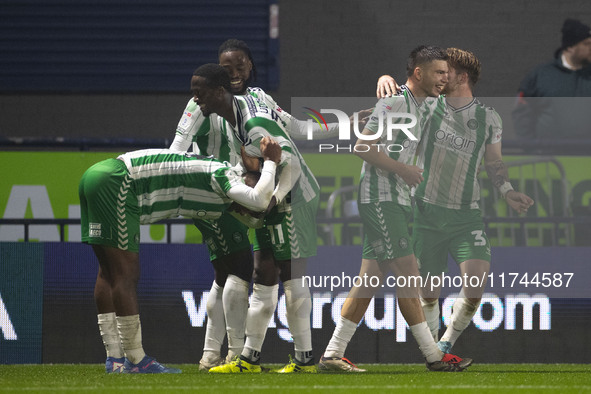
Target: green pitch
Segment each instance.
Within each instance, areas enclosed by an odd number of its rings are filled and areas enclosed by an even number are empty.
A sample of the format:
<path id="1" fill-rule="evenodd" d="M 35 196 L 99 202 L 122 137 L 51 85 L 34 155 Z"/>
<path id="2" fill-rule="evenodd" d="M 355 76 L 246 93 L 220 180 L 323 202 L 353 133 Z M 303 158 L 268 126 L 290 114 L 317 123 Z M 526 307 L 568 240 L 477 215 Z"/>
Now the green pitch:
<path id="1" fill-rule="evenodd" d="M 184 369 L 181 375 L 105 375 L 103 365 L 78 365 L 0 365 L 0 392 L 23 393 L 185 393 L 200 392 L 223 393 L 304 393 L 315 392 L 334 393 L 377 393 L 398 391 L 403 392 L 458 392 L 499 393 L 503 392 L 532 393 L 545 392 L 560 393 L 591 392 L 591 366 L 584 364 L 499 364 L 475 365 L 462 373 L 442 373 L 426 372 L 424 365 L 359 365 L 369 371 L 361 374 L 324 374 L 281 375 L 272 373 L 236 375 L 226 375 L 199 373 L 197 365 L 171 365 Z"/>

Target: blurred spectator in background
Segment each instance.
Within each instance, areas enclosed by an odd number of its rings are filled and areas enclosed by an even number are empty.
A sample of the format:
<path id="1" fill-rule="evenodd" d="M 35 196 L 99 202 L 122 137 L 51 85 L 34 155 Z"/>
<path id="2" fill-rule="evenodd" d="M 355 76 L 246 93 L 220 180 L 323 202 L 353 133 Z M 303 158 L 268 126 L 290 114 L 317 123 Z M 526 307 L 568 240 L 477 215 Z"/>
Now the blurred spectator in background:
<path id="1" fill-rule="evenodd" d="M 591 97 L 591 36 L 590 27 L 575 19 L 565 19 L 562 29 L 562 46 L 556 50 L 554 61 L 538 66 L 528 73 L 520 84 L 517 102 L 513 112 L 515 131 L 518 136 L 524 138 L 556 139 L 569 138 L 586 138 L 591 137 L 590 115 L 591 99 L 584 99 L 580 97 Z"/>

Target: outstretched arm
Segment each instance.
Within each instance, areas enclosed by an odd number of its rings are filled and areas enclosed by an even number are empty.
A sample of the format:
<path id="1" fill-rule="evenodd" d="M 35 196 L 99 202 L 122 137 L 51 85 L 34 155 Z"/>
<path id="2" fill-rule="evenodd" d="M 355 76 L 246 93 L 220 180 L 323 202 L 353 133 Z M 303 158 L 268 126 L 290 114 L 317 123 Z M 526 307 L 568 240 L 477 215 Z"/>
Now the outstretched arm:
<path id="1" fill-rule="evenodd" d="M 315 140 L 333 138 L 339 135 L 339 125 L 337 122 L 327 123 L 327 129 L 320 125 L 312 121 L 310 127 L 311 134 L 309 137 L 309 130 L 308 121 L 300 120 L 292 116 L 291 119 L 291 123 L 289 129 L 289 134 L 292 139 L 298 141 L 311 139 Z"/>

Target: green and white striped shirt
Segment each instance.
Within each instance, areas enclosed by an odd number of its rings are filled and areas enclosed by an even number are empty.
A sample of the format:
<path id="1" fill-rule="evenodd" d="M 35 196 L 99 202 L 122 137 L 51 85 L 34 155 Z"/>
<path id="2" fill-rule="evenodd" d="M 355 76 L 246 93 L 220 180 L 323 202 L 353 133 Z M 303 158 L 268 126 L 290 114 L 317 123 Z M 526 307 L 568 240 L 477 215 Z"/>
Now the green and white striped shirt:
<path id="1" fill-rule="evenodd" d="M 418 143 L 421 139 L 421 135 L 430 114 L 438 103 L 439 99 L 427 98 L 419 105 L 410 90 L 404 84 L 399 95 L 380 99 L 377 104 L 366 126 L 372 132 L 377 133 L 381 127 L 380 149 L 384 150 L 393 159 L 406 164 L 413 164 Z M 359 203 L 369 203 L 387 201 L 392 201 L 402 205 L 410 206 L 411 202 L 409 187 L 399 175 L 385 171 L 375 167 L 365 161 L 362 168 L 359 193 Z M 414 116 L 417 121 L 416 125 L 408 129 L 419 141 L 412 141 L 401 129 L 393 129 L 391 139 L 387 139 L 387 113 L 402 113 L 401 117 L 392 119 L 391 123 L 397 123 L 401 124 L 410 123 L 410 115 Z M 404 148 L 398 152 L 400 147 Z"/>
<path id="2" fill-rule="evenodd" d="M 230 141 L 234 138 L 232 132 L 224 124 L 223 119 L 214 113 L 207 117 L 203 115 L 199 107 L 192 98 L 188 102 L 186 107 L 176 129 L 175 137 L 169 149 L 182 152 L 187 151 L 192 147 L 193 152 L 208 156 L 212 156 L 220 160 L 230 162 L 233 166 L 241 162 L 240 150 L 236 151 L 232 150 Z M 262 89 L 255 87 L 248 87 L 247 94 L 263 101 L 268 108 L 274 109 L 284 123 L 289 124 L 292 120 L 292 116 L 280 108 L 271 96 L 265 93 Z"/>
<path id="3" fill-rule="evenodd" d="M 175 137 L 170 147 L 171 150 L 182 152 L 187 151 L 192 147 L 193 152 L 208 156 L 212 156 L 220 160 L 229 162 L 234 165 L 240 162 L 240 156 L 236 157 L 232 152 L 230 148 L 229 139 L 233 137 L 222 131 L 221 126 L 220 117 L 214 113 L 208 116 L 204 116 L 199 107 L 192 98 L 190 99 L 177 126 Z"/>
<path id="4" fill-rule="evenodd" d="M 229 163 L 187 153 L 182 153 L 164 149 L 149 149 L 125 153 L 117 157 L 126 164 L 131 180 L 131 190 L 137 195 L 140 212 L 140 224 L 154 223 L 162 219 L 181 216 L 198 219 L 216 219 L 229 207 L 233 200 L 228 197 L 227 193 L 234 187 L 247 187 L 243 182 L 241 169 L 230 167 Z"/>
<path id="5" fill-rule="evenodd" d="M 292 205 L 309 202 L 319 194 L 319 186 L 311 171 L 306 164 L 302 156 L 291 139 L 288 132 L 290 125 L 288 119 L 282 116 L 277 109 L 267 106 L 265 102 L 250 95 L 234 96 L 233 104 L 237 123 L 235 129 L 227 121 L 223 120 L 224 127 L 232 130 L 235 137 L 234 149 L 239 152 L 240 146 L 244 145 L 247 154 L 254 157 L 262 157 L 260 146 L 260 141 L 264 136 L 272 137 L 282 147 L 282 158 L 277 170 L 277 186 L 274 194 L 278 200 L 282 201 L 287 193 L 291 191 L 291 201 Z"/>
<path id="6" fill-rule="evenodd" d="M 479 166 L 484 155 L 486 145 L 500 143 L 502 132 L 502 122 L 500 117 L 493 108 L 487 107 L 474 98 L 470 103 L 460 108 L 454 108 L 448 104 L 443 107 L 438 107 L 431 119 L 428 131 L 424 133 L 418 152 L 418 165 L 424 168 L 424 181 L 419 184 L 415 193 L 415 197 L 431 204 L 453 209 L 468 208 L 474 209 L 478 207 L 478 202 L 480 198 L 480 190 L 477 179 Z"/>

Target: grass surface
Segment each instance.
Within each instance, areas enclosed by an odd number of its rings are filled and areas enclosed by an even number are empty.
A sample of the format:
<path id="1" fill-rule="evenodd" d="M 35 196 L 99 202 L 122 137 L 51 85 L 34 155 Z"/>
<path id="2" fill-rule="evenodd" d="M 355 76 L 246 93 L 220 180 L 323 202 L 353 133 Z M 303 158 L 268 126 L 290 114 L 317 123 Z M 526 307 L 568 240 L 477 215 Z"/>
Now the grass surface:
<path id="1" fill-rule="evenodd" d="M 77 393 L 82 392 L 103 393 L 180 393 L 184 392 L 239 393 L 305 393 L 309 392 L 376 393 L 398 390 L 402 392 L 459 392 L 497 393 L 506 392 L 529 393 L 547 392 L 562 393 L 591 392 L 591 366 L 584 364 L 501 364 L 475 365 L 462 373 L 441 373 L 427 372 L 424 365 L 386 365 L 359 365 L 369 370 L 361 374 L 302 374 L 282 375 L 269 373 L 259 374 L 229 375 L 211 374 L 199 372 L 196 364 L 172 365 L 183 369 L 183 373 L 178 375 L 105 375 L 103 365 L 93 364 L 60 365 L 0 365 L 0 392 L 51 393 Z"/>

